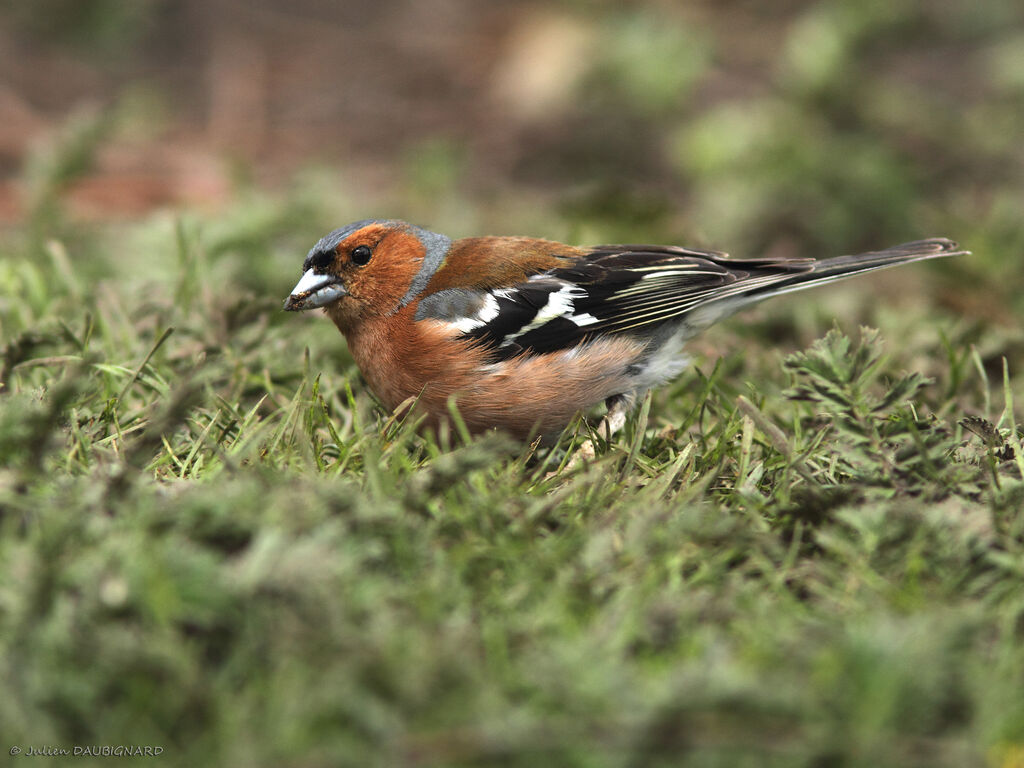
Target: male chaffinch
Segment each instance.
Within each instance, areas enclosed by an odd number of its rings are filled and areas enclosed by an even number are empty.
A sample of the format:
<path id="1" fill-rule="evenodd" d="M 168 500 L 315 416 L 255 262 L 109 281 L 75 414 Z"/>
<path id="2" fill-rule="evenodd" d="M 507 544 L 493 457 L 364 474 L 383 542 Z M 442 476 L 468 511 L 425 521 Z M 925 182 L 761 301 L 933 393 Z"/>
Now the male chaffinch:
<path id="1" fill-rule="evenodd" d="M 461 416 L 472 432 L 498 427 L 522 439 L 538 434 L 548 440 L 557 436 L 577 413 L 603 401 L 608 405 L 607 432 L 618 430 L 639 395 L 675 377 L 685 366 L 682 343 L 718 319 L 768 297 L 907 262 L 965 253 L 947 238 L 926 239 L 873 252 L 822 259 L 730 259 L 725 253 L 659 245 L 619 245 L 580 247 L 529 237 L 474 237 L 457 240 L 396 220 L 363 220 L 335 230 L 318 241 L 304 260 L 302 276 L 283 307 L 290 311 L 321 307 L 345 336 L 352 355 L 373 392 L 390 410 L 412 397 L 434 425 L 448 417 L 449 399 L 454 396 Z"/>

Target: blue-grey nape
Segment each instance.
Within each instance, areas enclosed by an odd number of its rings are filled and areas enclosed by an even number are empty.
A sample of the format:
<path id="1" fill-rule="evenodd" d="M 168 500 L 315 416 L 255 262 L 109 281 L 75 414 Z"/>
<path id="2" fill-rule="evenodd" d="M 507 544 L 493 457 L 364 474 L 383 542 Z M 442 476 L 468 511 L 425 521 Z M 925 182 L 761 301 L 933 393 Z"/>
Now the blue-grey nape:
<path id="1" fill-rule="evenodd" d="M 451 239 L 444 235 L 410 225 L 406 225 L 418 238 L 424 245 L 425 253 L 422 263 L 406 294 L 393 311 L 398 311 L 409 303 L 425 289 L 430 280 L 444 262 L 451 245 Z"/>

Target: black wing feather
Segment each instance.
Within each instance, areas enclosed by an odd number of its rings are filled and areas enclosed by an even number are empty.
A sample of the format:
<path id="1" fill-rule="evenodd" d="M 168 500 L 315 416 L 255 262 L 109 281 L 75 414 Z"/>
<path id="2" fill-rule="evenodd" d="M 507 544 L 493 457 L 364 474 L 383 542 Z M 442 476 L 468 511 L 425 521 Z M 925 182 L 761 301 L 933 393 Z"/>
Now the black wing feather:
<path id="1" fill-rule="evenodd" d="M 570 266 L 551 270 L 513 287 L 493 292 L 498 309 L 464 335 L 489 348 L 493 360 L 503 360 L 523 353 L 541 354 L 574 347 L 591 336 L 622 333 L 650 334 L 666 323 L 681 322 L 689 313 L 709 303 L 727 300 L 753 301 L 850 275 L 916 260 L 962 253 L 952 241 L 939 238 L 901 245 L 881 251 L 826 259 L 731 259 L 725 253 L 668 246 L 597 246 Z"/>
<path id="2" fill-rule="evenodd" d="M 748 278 L 751 271 L 772 264 L 777 270 L 780 262 L 768 260 L 728 261 L 725 254 L 664 246 L 599 246 L 572 266 L 552 270 L 519 285 L 496 294 L 499 310 L 497 317 L 468 332 L 465 336 L 491 348 L 493 360 L 505 359 L 526 351 L 539 354 L 573 347 L 586 338 L 598 334 L 653 330 L 662 324 L 679 317 L 726 286 Z M 563 296 L 572 287 L 571 310 L 530 328 L 553 295 Z M 807 260 L 790 263 L 806 270 Z"/>

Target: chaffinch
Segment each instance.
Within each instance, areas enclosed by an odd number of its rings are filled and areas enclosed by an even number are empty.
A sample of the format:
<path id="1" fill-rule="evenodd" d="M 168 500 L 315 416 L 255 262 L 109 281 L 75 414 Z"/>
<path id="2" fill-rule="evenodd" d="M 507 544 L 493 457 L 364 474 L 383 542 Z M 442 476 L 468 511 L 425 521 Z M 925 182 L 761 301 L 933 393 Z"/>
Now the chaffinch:
<path id="1" fill-rule="evenodd" d="M 675 377 L 686 365 L 682 344 L 718 319 L 768 297 L 907 262 L 964 253 L 951 240 L 936 238 L 903 244 L 879 251 L 824 259 L 730 259 L 725 253 L 659 245 L 619 245 L 580 247 L 529 237 L 474 237 L 457 240 L 396 220 L 363 220 L 331 232 L 314 245 L 303 263 L 303 274 L 283 307 L 290 311 L 322 307 L 342 333 L 368 385 L 389 410 L 414 397 L 433 425 L 449 417 L 449 398 L 455 397 L 460 415 L 472 432 L 498 427 L 522 439 L 538 434 L 549 440 L 558 436 L 575 414 L 603 401 L 609 406 L 606 422 L 609 435 L 623 424 L 628 410 L 642 393 Z"/>

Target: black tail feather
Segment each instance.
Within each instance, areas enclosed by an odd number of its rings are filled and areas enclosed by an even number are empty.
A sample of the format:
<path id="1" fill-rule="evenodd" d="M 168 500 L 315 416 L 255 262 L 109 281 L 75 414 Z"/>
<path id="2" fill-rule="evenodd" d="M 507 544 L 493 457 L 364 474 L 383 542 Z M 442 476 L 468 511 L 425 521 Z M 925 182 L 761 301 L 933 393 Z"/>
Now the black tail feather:
<path id="1" fill-rule="evenodd" d="M 753 302 L 780 294 L 812 287 L 858 274 L 916 261 L 966 254 L 970 251 L 962 250 L 954 241 L 944 238 L 932 238 L 898 245 L 882 250 L 823 259 L 813 262 L 810 270 L 793 274 L 778 281 L 754 288 L 743 296 Z"/>

